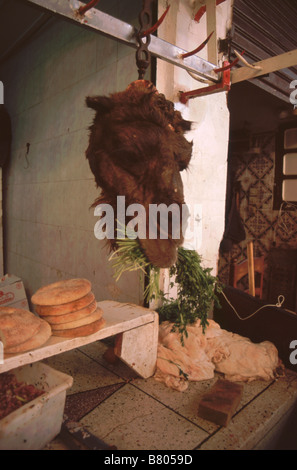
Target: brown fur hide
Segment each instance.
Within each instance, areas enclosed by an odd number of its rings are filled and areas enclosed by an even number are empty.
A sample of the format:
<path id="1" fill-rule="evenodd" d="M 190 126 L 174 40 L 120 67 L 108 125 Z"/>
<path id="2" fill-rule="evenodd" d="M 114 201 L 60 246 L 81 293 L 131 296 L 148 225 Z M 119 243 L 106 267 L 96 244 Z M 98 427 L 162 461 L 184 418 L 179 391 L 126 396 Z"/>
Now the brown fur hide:
<path id="1" fill-rule="evenodd" d="M 182 215 L 181 207 L 184 203 L 183 187 L 180 172 L 188 167 L 192 153 L 192 143 L 188 142 L 184 136 L 185 131 L 190 130 L 191 124 L 183 119 L 179 111 L 174 110 L 174 105 L 152 87 L 138 85 L 129 87 L 124 91 L 107 96 L 86 97 L 86 105 L 95 110 L 96 114 L 90 130 L 89 144 L 86 155 L 97 184 L 101 189 L 101 194 L 94 204 L 107 203 L 113 207 L 116 220 L 117 196 L 125 196 L 126 206 L 135 203 L 142 204 L 146 210 L 146 237 L 139 240 L 141 247 L 152 264 L 159 267 L 168 267 L 175 263 L 177 255 L 177 249 L 183 242 L 182 229 L 179 238 L 173 239 L 169 221 L 169 239 L 160 239 L 159 223 L 157 239 L 149 239 L 148 226 L 149 204 L 162 204 L 169 206 L 173 203 L 178 204 Z M 110 240 L 112 249 L 116 247 L 116 240 Z"/>

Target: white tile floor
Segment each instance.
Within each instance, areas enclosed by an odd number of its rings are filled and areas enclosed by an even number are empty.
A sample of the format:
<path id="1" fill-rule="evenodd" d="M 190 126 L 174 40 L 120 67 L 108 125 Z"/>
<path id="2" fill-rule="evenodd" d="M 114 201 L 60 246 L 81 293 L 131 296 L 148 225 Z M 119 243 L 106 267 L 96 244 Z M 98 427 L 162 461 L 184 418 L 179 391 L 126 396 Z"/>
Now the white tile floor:
<path id="1" fill-rule="evenodd" d="M 198 417 L 197 413 L 199 401 L 203 393 L 217 380 L 218 376 L 211 380 L 199 382 L 191 382 L 187 390 L 183 392 L 173 391 L 153 378 L 145 379 L 140 378 L 119 360 L 116 364 L 111 364 L 104 359 L 103 355 L 108 347 L 108 342 L 98 341 L 77 350 L 73 350 L 45 360 L 47 364 L 74 377 L 74 385 L 68 392 L 66 403 L 71 418 L 107 444 L 115 447 L 119 450 L 189 450 L 208 449 L 213 450 L 232 449 L 254 449 L 269 448 L 278 436 L 284 421 L 291 416 L 293 407 L 297 404 L 297 374 L 287 370 L 286 377 L 270 382 L 257 381 L 245 384 L 242 400 L 228 427 L 224 428 Z M 48 445 L 45 449 L 68 449 L 58 435 L 55 440 Z M 286 445 L 297 448 L 297 432 L 295 428 L 296 439 Z"/>

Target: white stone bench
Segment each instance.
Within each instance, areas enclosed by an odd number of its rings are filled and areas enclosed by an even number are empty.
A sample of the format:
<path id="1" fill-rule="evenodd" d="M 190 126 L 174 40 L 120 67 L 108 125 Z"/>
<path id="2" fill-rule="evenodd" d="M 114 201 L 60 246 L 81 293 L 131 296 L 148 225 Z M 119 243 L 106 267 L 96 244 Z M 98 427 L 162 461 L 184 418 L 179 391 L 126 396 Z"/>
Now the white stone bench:
<path id="1" fill-rule="evenodd" d="M 0 365 L 0 373 L 11 370 L 17 367 L 39 361 L 44 359 L 85 345 L 105 338 L 117 335 L 121 335 L 120 340 L 117 341 L 116 353 L 118 357 L 136 372 L 141 378 L 148 378 L 154 374 L 157 356 L 158 336 L 158 314 L 152 310 L 132 304 L 113 301 L 102 301 L 97 304 L 104 312 L 103 316 L 106 322 L 105 326 L 101 330 L 89 336 L 67 339 L 53 336 L 41 347 L 28 352 L 11 355 L 4 357 L 4 363 Z"/>

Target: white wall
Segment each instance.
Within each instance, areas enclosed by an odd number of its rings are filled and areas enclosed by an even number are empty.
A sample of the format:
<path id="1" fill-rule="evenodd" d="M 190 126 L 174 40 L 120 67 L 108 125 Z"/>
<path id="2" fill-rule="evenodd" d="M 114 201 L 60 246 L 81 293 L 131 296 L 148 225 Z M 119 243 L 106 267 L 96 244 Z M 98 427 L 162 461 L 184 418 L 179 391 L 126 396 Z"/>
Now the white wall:
<path id="1" fill-rule="evenodd" d="M 3 179 L 5 202 L 4 200 L 5 271 L 22 277 L 29 298 L 40 286 L 68 277 L 85 277 L 91 281 L 97 300 L 111 299 L 140 303 L 142 298 L 142 285 L 137 274 L 124 275 L 117 284 L 113 281 L 113 273 L 104 241 L 97 240 L 94 235 L 94 226 L 98 219 L 89 208 L 99 193 L 84 153 L 88 143 L 88 129 L 94 113 L 84 105 L 86 95 L 107 94 L 125 89 L 128 84 L 137 78 L 135 50 L 75 25 L 57 18 L 1 67 L 0 79 L 4 84 L 6 106 L 11 115 L 13 136 L 11 161 Z M 122 2 L 118 0 L 112 3 L 115 14 L 129 22 L 134 21 L 138 14 L 138 1 L 129 1 L 124 12 Z M 26 143 L 30 143 L 29 153 L 26 160 Z"/>
<path id="2" fill-rule="evenodd" d="M 182 173 L 185 196 L 185 201 L 193 212 L 195 205 L 199 205 L 202 215 L 200 228 L 202 237 L 198 241 L 195 247 L 203 259 L 203 266 L 213 268 L 212 274 L 217 275 L 218 254 L 219 246 L 224 230 L 227 165 L 227 157 L 229 133 L 229 112 L 227 106 L 226 91 L 203 97 L 199 97 L 189 100 L 187 105 L 180 105 L 178 95 L 179 91 L 187 91 L 199 88 L 204 85 L 197 81 L 192 79 L 186 71 L 178 67 L 174 67 L 166 62 L 158 60 L 157 67 L 157 89 L 175 102 L 185 118 L 193 121 L 193 129 L 186 137 L 194 142 L 192 159 L 188 170 Z M 201 2 L 186 0 L 181 0 L 177 2 L 171 2 L 171 7 L 165 21 L 157 32 L 159 37 L 188 51 L 193 50 L 207 38 L 206 22 L 206 15 L 204 15 L 199 23 L 193 20 L 195 14 L 201 6 Z M 217 7 L 217 31 L 218 37 L 224 38 L 231 19 L 231 0 L 227 1 Z M 166 0 L 159 0 L 159 17 L 167 5 Z M 207 46 L 198 55 L 207 60 Z"/>

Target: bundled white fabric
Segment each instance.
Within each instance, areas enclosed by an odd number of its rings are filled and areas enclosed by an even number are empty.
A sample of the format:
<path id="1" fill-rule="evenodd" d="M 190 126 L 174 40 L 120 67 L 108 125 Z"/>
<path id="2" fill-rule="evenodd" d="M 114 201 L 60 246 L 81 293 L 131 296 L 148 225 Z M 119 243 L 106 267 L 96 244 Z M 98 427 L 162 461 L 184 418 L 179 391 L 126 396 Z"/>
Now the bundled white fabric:
<path id="1" fill-rule="evenodd" d="M 212 379 L 215 371 L 223 373 L 228 380 L 249 382 L 256 379 L 269 380 L 274 379 L 284 368 L 277 369 L 281 364 L 276 347 L 271 342 L 253 343 L 249 339 L 222 329 L 211 319 L 204 335 L 198 319 L 196 323 L 187 327 L 188 337 L 184 339 L 184 347 L 181 343 L 179 331 L 172 332 L 173 323 L 163 322 L 159 328 L 159 339 L 157 365 L 155 379 L 164 383 L 169 387 L 181 391 L 187 390 L 188 382 Z"/>

